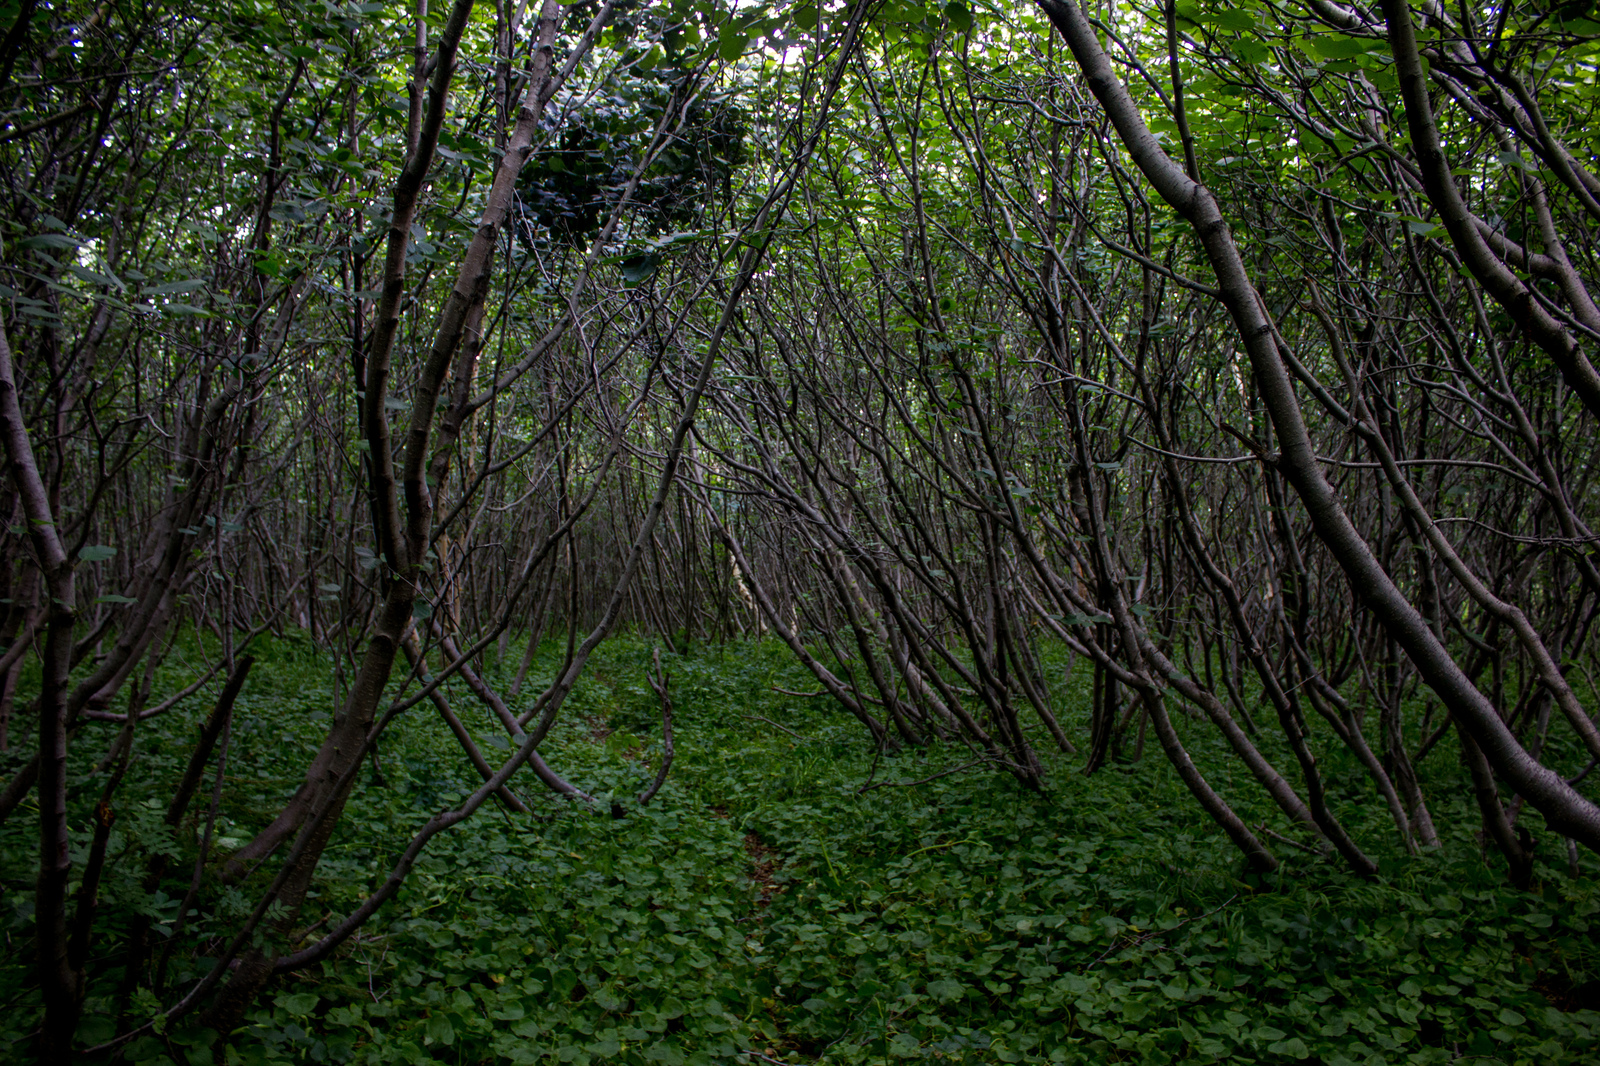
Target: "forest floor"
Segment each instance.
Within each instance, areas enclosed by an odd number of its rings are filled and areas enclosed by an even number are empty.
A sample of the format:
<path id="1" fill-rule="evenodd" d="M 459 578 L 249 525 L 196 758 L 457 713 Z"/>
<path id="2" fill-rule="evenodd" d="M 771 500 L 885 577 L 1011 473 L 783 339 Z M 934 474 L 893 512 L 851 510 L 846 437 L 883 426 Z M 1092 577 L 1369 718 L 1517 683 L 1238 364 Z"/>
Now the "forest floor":
<path id="1" fill-rule="evenodd" d="M 1248 876 L 1224 837 L 1201 815 L 1153 746 L 1142 763 L 1116 762 L 1087 779 L 1072 756 L 1056 759 L 1042 795 L 985 766 L 905 786 L 971 759 L 963 748 L 876 757 L 858 726 L 828 703 L 773 691 L 810 688 L 781 647 L 747 645 L 665 657 L 675 711 L 676 759 L 665 787 L 648 808 L 634 803 L 660 757 L 657 701 L 647 682 L 649 645 L 617 640 L 602 650 L 599 671 L 580 684 L 544 752 L 555 767 L 598 798 L 595 813 L 536 792 L 531 774 L 518 782 L 532 815 L 488 811 L 433 843 L 405 889 L 328 965 L 281 981 L 235 1039 L 230 1062 L 666 1063 L 1113 1062 L 1574 1064 L 1600 1062 L 1600 866 L 1585 854 L 1578 878 L 1568 873 L 1565 849 L 1548 843 L 1531 893 L 1508 888 L 1496 857 L 1483 855 L 1470 808 L 1444 799 L 1434 813 L 1446 842 L 1432 854 L 1406 859 L 1382 804 L 1352 766 L 1330 757 L 1325 769 L 1346 803 L 1366 795 L 1354 833 L 1383 862 L 1380 876 L 1364 882 L 1319 855 L 1279 846 L 1284 868 L 1270 879 Z M 343 913 L 386 872 L 411 828 L 475 783 L 450 737 L 422 704 L 398 724 L 345 818 L 305 915 L 308 924 Z M 240 703 L 219 830 L 221 848 L 238 848 L 289 790 L 324 728 L 333 696 L 329 664 L 302 642 L 267 645 Z M 0 1051 L 27 1031 L 35 1000 L 27 963 L 31 825 L 20 813 L 0 830 L 9 929 L 0 966 Z M 1289 833 L 1206 729 L 1192 726 L 1191 751 L 1219 789 L 1252 821 Z M 173 951 L 171 990 L 203 971 L 205 943 L 228 929 L 245 897 L 207 896 L 183 935 L 200 950 Z M 177 902 L 142 897 L 131 859 L 105 886 L 107 924 L 141 906 L 171 927 Z M 82 1038 L 109 1037 L 117 977 L 114 933 L 92 980 Z M 133 1062 L 204 1062 L 207 1034 L 174 1030 L 132 1045 Z M 148 847 L 162 800 L 129 796 L 113 847 Z M 1463 796 L 1453 751 L 1442 744 L 1420 768 L 1431 796 Z M 508 746 L 463 690 L 451 693 L 492 757 Z M 140 756 L 181 765 L 186 749 L 148 742 Z M 1069 686 L 1056 697 L 1077 725 L 1084 693 Z M 175 846 L 193 864 L 192 840 Z"/>

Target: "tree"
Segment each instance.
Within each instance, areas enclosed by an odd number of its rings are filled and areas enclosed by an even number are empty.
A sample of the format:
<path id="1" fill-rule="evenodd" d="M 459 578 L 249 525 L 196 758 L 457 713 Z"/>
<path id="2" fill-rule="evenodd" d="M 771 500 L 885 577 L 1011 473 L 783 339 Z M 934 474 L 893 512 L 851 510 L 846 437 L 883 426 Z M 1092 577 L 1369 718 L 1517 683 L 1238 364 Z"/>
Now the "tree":
<path id="1" fill-rule="evenodd" d="M 1600 813 L 1582 789 L 1600 746 L 1588 690 L 1600 582 L 1589 550 L 1595 337 L 1592 22 L 1533 7 L 1367 11 L 1322 2 L 1093 11 L 1065 0 L 977 12 L 963 4 L 494 6 L 459 0 L 444 9 L 239 3 L 221 10 L 19 5 L 0 43 L 6 212 L 0 400 L 11 521 L 1 541 L 0 749 L 15 718 L 33 735 L 9 755 L 0 818 L 39 809 L 35 934 L 44 1056 L 67 1059 L 96 952 L 117 962 L 118 1046 L 145 1030 L 194 1015 L 224 1041 L 269 978 L 325 960 L 399 891 L 427 843 L 491 803 L 525 816 L 524 768 L 567 803 L 594 800 L 538 753 L 596 647 L 621 626 L 687 641 L 777 637 L 882 752 L 956 742 L 1033 790 L 1081 746 L 1085 773 L 1141 760 L 1150 734 L 1193 798 L 1257 872 L 1276 870 L 1284 841 L 1373 874 L 1372 844 L 1347 827 L 1353 794 L 1376 797 L 1404 850 L 1420 855 L 1440 838 L 1419 766 L 1454 729 L 1484 830 L 1525 885 L 1541 833 L 1600 847 Z M 236 701 L 249 687 L 254 640 L 270 631 L 329 653 L 343 698 L 298 783 L 237 849 L 213 845 Z M 385 737 L 424 703 L 445 722 L 482 786 L 422 819 L 352 909 L 307 915 L 327 852 Z M 155 840 L 118 832 L 119 795 L 151 734 L 191 751 Z M 156 950 L 150 916 L 110 921 L 97 902 L 107 876 L 151 900 L 173 886 L 173 855 L 192 868 L 171 944 Z M 180 989 L 165 978 L 190 914 L 232 905 L 233 932 L 208 971 Z M 1063 646 L 1093 674 L 1087 735 L 1076 736 L 1045 646 Z M 192 625 L 210 657 L 185 690 L 158 694 L 156 674 Z M 561 671 L 522 697 L 536 644 L 553 631 L 566 639 Z M 214 701 L 196 740 L 177 736 L 170 711 L 204 691 Z M 474 702 L 507 734 L 503 759 L 477 741 L 459 700 Z M 1271 800 L 1275 825 L 1238 813 L 1247 787 Z M 1215 730 L 1243 775 L 1196 743 Z"/>

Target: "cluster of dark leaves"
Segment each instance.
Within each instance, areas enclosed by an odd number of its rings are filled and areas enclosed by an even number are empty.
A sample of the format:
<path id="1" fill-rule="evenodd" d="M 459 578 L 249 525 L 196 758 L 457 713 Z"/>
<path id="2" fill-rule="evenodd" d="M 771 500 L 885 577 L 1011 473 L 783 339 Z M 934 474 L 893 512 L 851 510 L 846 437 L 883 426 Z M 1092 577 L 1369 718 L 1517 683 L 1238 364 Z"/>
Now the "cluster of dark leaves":
<path id="1" fill-rule="evenodd" d="M 598 232 L 638 167 L 664 114 L 684 111 L 670 140 L 643 174 L 633 197 L 631 232 L 647 237 L 700 227 L 710 206 L 729 200 L 734 172 L 745 162 L 746 121 L 743 111 L 728 98 L 699 96 L 683 107 L 684 74 L 664 66 L 621 80 L 610 95 L 596 98 L 571 114 L 553 108 L 551 123 L 560 122 L 547 149 L 538 152 L 524 169 L 517 188 L 523 217 L 522 238 L 527 243 L 543 238 L 580 247 Z"/>

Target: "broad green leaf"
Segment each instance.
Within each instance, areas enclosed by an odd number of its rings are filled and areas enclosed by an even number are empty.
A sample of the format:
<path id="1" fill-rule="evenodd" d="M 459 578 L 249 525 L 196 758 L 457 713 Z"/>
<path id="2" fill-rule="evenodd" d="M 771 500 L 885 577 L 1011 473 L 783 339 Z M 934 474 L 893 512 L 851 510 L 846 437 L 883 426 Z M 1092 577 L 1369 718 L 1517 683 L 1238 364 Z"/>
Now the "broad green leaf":
<path id="1" fill-rule="evenodd" d="M 719 38 L 718 47 L 718 54 L 725 62 L 733 62 L 741 57 L 749 40 L 748 34 L 738 27 L 736 23 L 730 20 Z"/>
<path id="2" fill-rule="evenodd" d="M 159 295 L 172 295 L 193 292 L 205 288 L 206 282 L 201 279 L 189 279 L 143 288 L 140 294 L 146 296 Z"/>
<path id="3" fill-rule="evenodd" d="M 1310 51 L 1321 57 L 1329 59 L 1348 59 L 1363 55 L 1370 51 L 1386 48 L 1384 42 L 1373 39 L 1345 37 L 1328 34 L 1318 34 L 1309 38 L 1308 43 Z"/>
<path id="4" fill-rule="evenodd" d="M 1306 1059 L 1310 1053 L 1308 1048 L 1299 1037 L 1289 1037 L 1288 1039 L 1279 1041 L 1270 1045 L 1268 1050 L 1275 1054 L 1284 1055 L 1300 1060 Z"/>
<path id="5" fill-rule="evenodd" d="M 655 274 L 661 261 L 660 255 L 646 254 L 629 257 L 620 262 L 620 271 L 627 286 L 635 286 L 647 280 Z"/>
<path id="6" fill-rule="evenodd" d="M 126 286 L 124 282 L 112 275 L 100 273 L 69 263 L 64 268 L 69 272 L 85 281 L 108 288 L 114 288 L 118 290 L 125 290 Z"/>
<path id="7" fill-rule="evenodd" d="M 43 249 L 64 250 L 81 248 L 84 242 L 64 234 L 54 233 L 46 233 L 27 238 L 18 243 L 18 247 L 28 249 Z"/>
<path id="8" fill-rule="evenodd" d="M 217 243 L 222 239 L 215 228 L 207 224 L 198 222 L 185 222 L 182 227 L 202 237 L 211 243 Z"/>
<path id="9" fill-rule="evenodd" d="M 1247 32 L 1255 29 L 1255 18 L 1245 10 L 1236 7 L 1215 12 L 1205 12 L 1199 17 L 1202 21 L 1221 29 L 1236 32 Z"/>
<path id="10" fill-rule="evenodd" d="M 445 1014 L 436 1013 L 429 1017 L 424 1030 L 429 1040 L 436 1044 L 449 1046 L 454 1044 L 456 1035 L 454 1027 L 449 1016 Z"/>
<path id="11" fill-rule="evenodd" d="M 280 996 L 277 1000 L 278 1005 L 293 1015 L 302 1017 L 310 1014 L 315 1008 L 320 1000 L 317 994 L 306 992 Z"/>
<path id="12" fill-rule="evenodd" d="M 1496 154 L 1495 159 L 1500 165 L 1514 167 L 1530 173 L 1537 172 L 1537 166 L 1529 161 L 1519 152 L 1502 151 Z"/>

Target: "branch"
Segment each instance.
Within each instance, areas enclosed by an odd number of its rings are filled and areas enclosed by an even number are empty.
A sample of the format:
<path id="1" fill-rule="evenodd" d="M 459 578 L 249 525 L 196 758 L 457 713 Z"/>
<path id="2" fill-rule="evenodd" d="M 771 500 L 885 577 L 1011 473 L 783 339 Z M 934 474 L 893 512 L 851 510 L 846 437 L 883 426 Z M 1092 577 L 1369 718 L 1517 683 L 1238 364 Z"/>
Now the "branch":
<path id="1" fill-rule="evenodd" d="M 661 764 L 651 785 L 637 799 L 641 806 L 647 805 L 660 789 L 668 775 L 674 754 L 672 727 L 672 707 L 667 688 L 671 674 L 664 673 L 661 666 L 659 646 L 653 650 L 653 672 L 646 678 L 660 699 L 663 733 L 663 754 Z"/>

